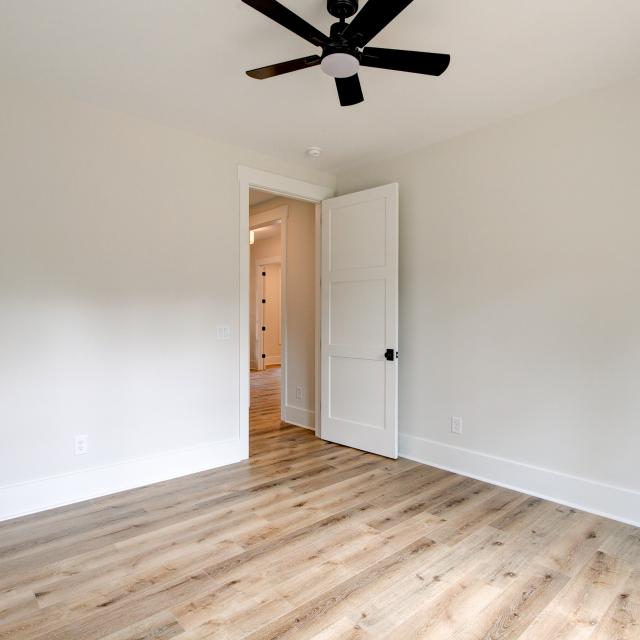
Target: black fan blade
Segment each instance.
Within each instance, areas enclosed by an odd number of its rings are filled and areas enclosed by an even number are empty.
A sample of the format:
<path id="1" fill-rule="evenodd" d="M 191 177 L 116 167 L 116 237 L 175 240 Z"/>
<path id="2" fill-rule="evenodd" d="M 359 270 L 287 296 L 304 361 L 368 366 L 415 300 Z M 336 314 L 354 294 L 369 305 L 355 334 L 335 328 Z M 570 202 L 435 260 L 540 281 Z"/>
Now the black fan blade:
<path id="1" fill-rule="evenodd" d="M 318 65 L 321 61 L 321 57 L 316 55 L 274 64 L 251 70 L 246 72 L 249 77 L 262 80 L 299 70 Z"/>
<path id="2" fill-rule="evenodd" d="M 364 98 L 358 75 L 356 74 L 346 78 L 335 78 L 336 85 L 341 106 L 351 106 L 363 102 Z"/>
<path id="3" fill-rule="evenodd" d="M 275 0 L 243 0 L 245 3 L 294 33 L 317 46 L 322 46 L 328 43 L 329 39 L 322 33 L 303 19 Z"/>
<path id="4" fill-rule="evenodd" d="M 369 47 L 365 47 L 361 57 L 361 64 L 365 66 L 437 76 L 441 75 L 447 68 L 450 62 L 450 55 L 444 54 Z"/>
<path id="5" fill-rule="evenodd" d="M 359 11 L 343 33 L 344 37 L 360 47 L 364 46 L 372 39 L 408 6 L 414 0 L 369 0 L 360 11 Z"/>

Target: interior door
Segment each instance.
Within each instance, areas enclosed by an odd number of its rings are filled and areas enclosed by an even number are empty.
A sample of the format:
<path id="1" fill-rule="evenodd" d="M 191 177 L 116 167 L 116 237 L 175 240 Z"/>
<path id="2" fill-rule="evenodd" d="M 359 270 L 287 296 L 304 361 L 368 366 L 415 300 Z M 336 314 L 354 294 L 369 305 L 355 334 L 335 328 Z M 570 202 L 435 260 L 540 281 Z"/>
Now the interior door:
<path id="1" fill-rule="evenodd" d="M 321 324 L 321 438 L 392 458 L 398 455 L 397 385 L 398 373 L 397 353 L 398 343 L 398 184 L 392 184 L 327 200 L 322 203 L 322 260 L 321 277 L 322 299 Z"/>
<path id="2" fill-rule="evenodd" d="M 261 300 L 262 310 L 262 323 L 260 332 L 262 336 L 262 349 L 261 358 L 264 366 L 280 365 L 281 361 L 281 266 L 278 262 L 259 266 L 262 283 L 262 296 Z"/>

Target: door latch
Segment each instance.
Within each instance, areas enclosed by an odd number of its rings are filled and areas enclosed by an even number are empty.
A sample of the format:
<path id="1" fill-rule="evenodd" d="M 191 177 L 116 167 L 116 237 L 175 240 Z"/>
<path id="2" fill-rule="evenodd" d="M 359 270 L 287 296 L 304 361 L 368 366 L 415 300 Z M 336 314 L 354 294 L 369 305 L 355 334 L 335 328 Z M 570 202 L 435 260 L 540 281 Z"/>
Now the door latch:
<path id="1" fill-rule="evenodd" d="M 393 362 L 397 357 L 398 359 L 398 352 L 393 349 L 390 348 L 386 350 L 385 355 L 385 360 Z"/>

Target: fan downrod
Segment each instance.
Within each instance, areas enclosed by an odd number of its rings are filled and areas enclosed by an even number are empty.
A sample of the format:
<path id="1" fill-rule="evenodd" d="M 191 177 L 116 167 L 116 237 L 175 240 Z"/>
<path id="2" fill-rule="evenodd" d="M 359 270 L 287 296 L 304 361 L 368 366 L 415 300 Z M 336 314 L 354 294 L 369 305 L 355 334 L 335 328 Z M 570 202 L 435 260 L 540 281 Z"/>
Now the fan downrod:
<path id="1" fill-rule="evenodd" d="M 327 11 L 333 16 L 341 20 L 347 19 L 354 15 L 358 10 L 358 0 L 327 0 Z"/>

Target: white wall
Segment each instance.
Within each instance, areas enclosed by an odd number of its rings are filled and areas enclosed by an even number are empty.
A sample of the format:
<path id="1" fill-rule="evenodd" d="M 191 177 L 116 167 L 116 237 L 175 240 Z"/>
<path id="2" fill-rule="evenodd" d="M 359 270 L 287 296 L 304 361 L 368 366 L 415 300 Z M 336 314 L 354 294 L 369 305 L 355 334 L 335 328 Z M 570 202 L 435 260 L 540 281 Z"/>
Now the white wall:
<path id="1" fill-rule="evenodd" d="M 279 197 L 251 208 L 250 213 L 254 215 L 283 206 L 287 206 L 288 212 L 287 224 L 286 269 L 287 313 L 287 338 L 288 344 L 286 378 L 283 382 L 285 397 L 285 418 L 288 422 L 313 429 L 315 422 L 315 323 L 316 319 L 315 296 L 315 204 L 289 198 Z M 303 396 L 301 400 L 296 398 L 296 389 L 299 385 L 303 388 Z"/>
<path id="2" fill-rule="evenodd" d="M 0 113 L 0 519 L 234 461 L 238 458 L 238 417 L 239 229 L 237 165 L 243 164 L 324 185 L 333 185 L 333 177 L 141 120 L 70 101 L 30 93 L 4 85 Z M 90 453 L 76 457 L 73 453 L 74 434 L 89 434 Z M 231 326 L 231 340 L 216 341 L 217 325 Z"/>
<path id="3" fill-rule="evenodd" d="M 635 522 L 640 523 L 640 181 L 640 80 L 636 80 L 487 128 L 417 152 L 342 173 L 337 184 L 340 194 L 395 181 L 400 182 L 400 407 L 401 453 Z M 451 415 L 464 418 L 463 436 L 450 433 Z"/>
<path id="4" fill-rule="evenodd" d="M 77 103 L 5 88 L 0 113 L 0 518 L 231 462 L 238 456 L 238 213 L 237 164 L 244 164 L 329 186 L 334 178 L 142 120 Z M 401 452 L 414 457 L 640 523 L 640 476 L 636 453 L 640 450 L 640 216 L 640 82 L 636 80 L 410 154 L 341 174 L 341 193 L 398 180 L 401 190 L 401 330 L 400 391 Z M 89 433 L 90 453 L 73 456 L 73 435 Z M 452 414 L 464 417 L 464 434 L 458 438 L 448 431 Z M 216 325 L 231 326 L 229 342 L 216 341 Z"/>

